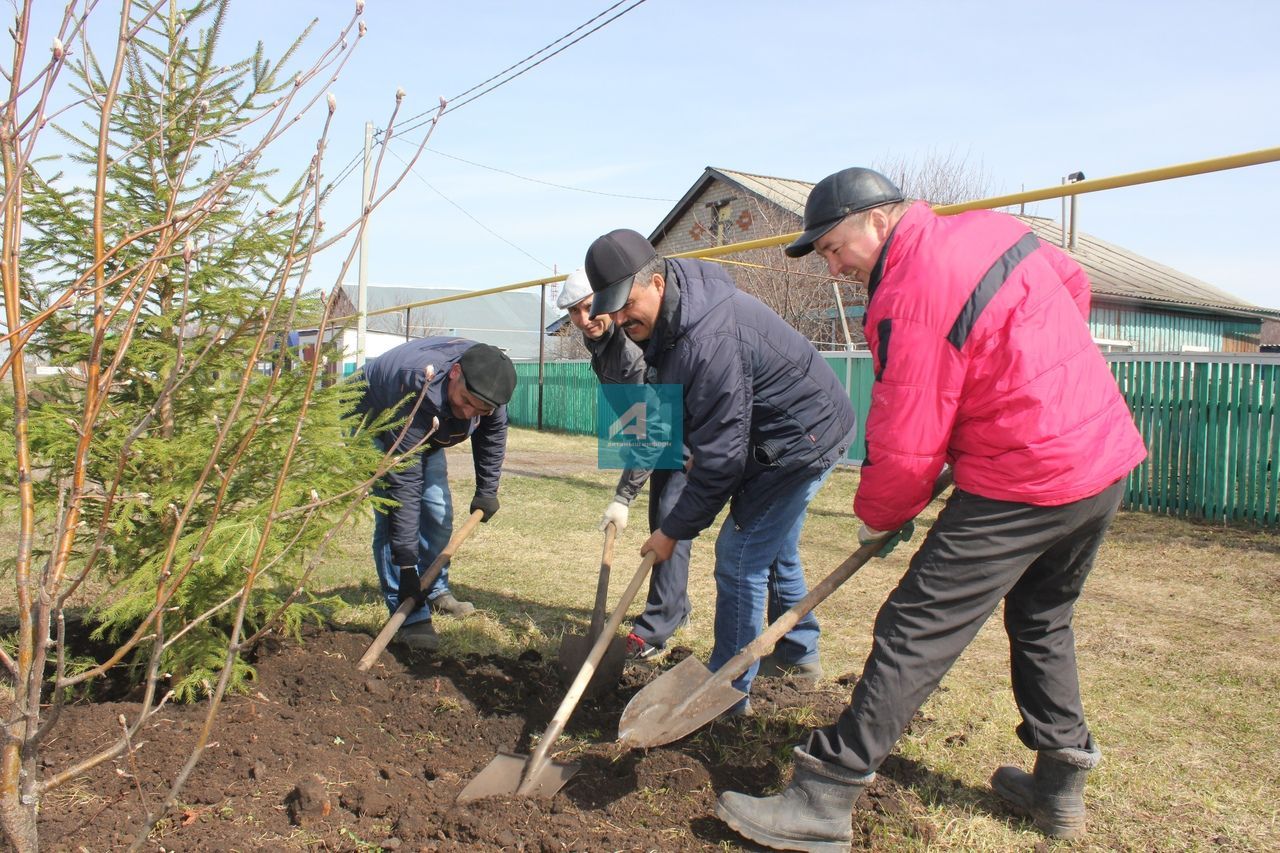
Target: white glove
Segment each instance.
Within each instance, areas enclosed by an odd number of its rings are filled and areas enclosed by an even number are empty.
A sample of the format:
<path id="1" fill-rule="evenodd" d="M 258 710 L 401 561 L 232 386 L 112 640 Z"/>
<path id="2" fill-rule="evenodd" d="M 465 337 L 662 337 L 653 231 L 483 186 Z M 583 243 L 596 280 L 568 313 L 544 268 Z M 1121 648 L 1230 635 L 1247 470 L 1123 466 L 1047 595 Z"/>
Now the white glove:
<path id="1" fill-rule="evenodd" d="M 862 545 L 881 539 L 888 535 L 889 531 L 882 531 L 874 529 L 863 523 L 858 532 L 858 542 Z"/>
<path id="2" fill-rule="evenodd" d="M 625 530 L 629 516 L 629 506 L 615 498 L 609 503 L 604 512 L 599 527 L 600 531 L 605 531 L 610 523 L 614 524 L 619 535 Z"/>

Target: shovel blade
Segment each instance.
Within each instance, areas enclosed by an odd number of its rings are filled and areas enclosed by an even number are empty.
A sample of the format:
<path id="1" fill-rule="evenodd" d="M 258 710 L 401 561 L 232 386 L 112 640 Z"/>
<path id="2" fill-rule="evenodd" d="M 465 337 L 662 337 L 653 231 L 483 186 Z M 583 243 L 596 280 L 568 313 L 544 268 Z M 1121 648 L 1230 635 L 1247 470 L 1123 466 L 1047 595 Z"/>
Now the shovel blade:
<path id="1" fill-rule="evenodd" d="M 727 684 L 713 682 L 714 673 L 698 660 L 689 656 L 653 681 L 636 694 L 623 711 L 619 726 L 619 739 L 625 746 L 644 748 L 662 745 L 680 739 L 720 716 L 744 698 L 746 694 Z"/>
<path id="2" fill-rule="evenodd" d="M 594 698 L 616 688 L 621 679 L 625 665 L 627 652 L 625 639 L 615 636 L 610 642 L 583 694 L 587 698 Z M 557 670 L 563 683 L 571 685 L 585 663 L 594 644 L 594 638 L 581 635 L 566 635 L 562 641 L 557 659 Z"/>
<path id="3" fill-rule="evenodd" d="M 462 803 L 490 796 L 515 794 L 521 785 L 529 760 L 529 756 L 500 751 L 482 771 L 473 778 L 457 797 L 457 802 Z M 580 767 L 577 763 L 546 761 L 535 777 L 528 795 L 538 797 L 551 797 L 561 789 Z"/>

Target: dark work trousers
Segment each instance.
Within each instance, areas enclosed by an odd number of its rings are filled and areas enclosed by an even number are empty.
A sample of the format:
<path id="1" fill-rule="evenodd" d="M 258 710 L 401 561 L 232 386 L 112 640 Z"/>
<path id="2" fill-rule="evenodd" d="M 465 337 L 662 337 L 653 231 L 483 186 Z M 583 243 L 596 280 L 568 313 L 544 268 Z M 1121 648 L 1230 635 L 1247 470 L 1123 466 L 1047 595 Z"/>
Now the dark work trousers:
<path id="1" fill-rule="evenodd" d="M 1072 619 L 1074 605 L 1121 499 L 1123 480 L 1095 496 L 1062 506 L 1046 507 L 993 500 L 955 489 L 899 584 L 880 610 L 875 622 L 873 646 L 849 705 L 833 725 L 811 731 L 806 750 L 810 755 L 860 773 L 874 772 L 887 756 L 915 714 L 1003 598 L 1005 605 L 1005 626 L 1010 642 L 1013 693 L 1023 720 L 1016 732 L 1028 749 L 1086 748 L 1089 736 L 1080 699 Z"/>
<path id="2" fill-rule="evenodd" d="M 632 632 L 651 645 L 661 647 L 688 617 L 691 608 L 687 593 L 687 586 L 691 544 L 691 540 L 679 540 L 676 545 L 671 558 L 654 566 L 651 575 L 645 611 L 634 620 Z M 651 533 L 659 529 L 661 522 L 675 505 L 685 487 L 687 477 L 684 470 L 654 470 L 649 481 L 649 524 Z"/>

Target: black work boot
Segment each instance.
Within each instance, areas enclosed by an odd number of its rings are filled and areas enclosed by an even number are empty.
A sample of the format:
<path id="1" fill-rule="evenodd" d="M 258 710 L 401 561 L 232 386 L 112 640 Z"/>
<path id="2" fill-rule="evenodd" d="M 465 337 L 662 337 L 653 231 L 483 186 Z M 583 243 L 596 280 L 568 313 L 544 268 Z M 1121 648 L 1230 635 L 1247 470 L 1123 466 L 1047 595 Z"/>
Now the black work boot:
<path id="1" fill-rule="evenodd" d="M 991 777 L 991 786 L 1000 797 L 1031 817 L 1039 830 L 1050 837 L 1068 839 L 1081 837 L 1085 834 L 1086 814 L 1083 796 L 1085 777 L 1100 762 L 1101 754 L 1091 736 L 1085 749 L 1038 750 L 1033 773 L 1029 774 L 1013 766 L 1001 766 Z"/>
<path id="2" fill-rule="evenodd" d="M 744 837 L 773 849 L 841 853 L 850 850 L 852 837 L 851 815 L 854 804 L 864 789 L 874 778 L 874 773 L 860 774 L 820 760 L 796 747 L 794 751 L 794 772 L 792 781 L 780 795 L 758 798 L 731 791 L 721 793 L 716 806 L 717 816 Z"/>
<path id="3" fill-rule="evenodd" d="M 433 651 L 438 649 L 439 638 L 431 621 L 420 621 L 411 625 L 402 627 L 393 637 L 392 642 L 418 651 Z"/>

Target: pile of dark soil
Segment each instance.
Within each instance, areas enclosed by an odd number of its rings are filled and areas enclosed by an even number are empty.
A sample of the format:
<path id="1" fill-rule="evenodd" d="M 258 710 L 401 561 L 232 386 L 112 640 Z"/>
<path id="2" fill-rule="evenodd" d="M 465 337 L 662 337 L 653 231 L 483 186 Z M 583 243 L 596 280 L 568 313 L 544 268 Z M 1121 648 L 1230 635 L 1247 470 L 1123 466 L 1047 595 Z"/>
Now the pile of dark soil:
<path id="1" fill-rule="evenodd" d="M 751 697 L 757 716 L 717 723 L 673 745 L 648 751 L 626 751 L 613 742 L 622 707 L 655 673 L 644 667 L 631 668 L 618 691 L 579 706 L 565 735 L 591 745 L 563 758 L 581 762 L 580 770 L 553 799 L 498 797 L 457 805 L 458 791 L 501 750 L 523 752 L 547 725 L 564 692 L 551 663 L 531 653 L 519 660 L 475 657 L 459 660 L 392 649 L 368 675 L 354 667 L 371 639 L 363 634 L 324 630 L 309 633 L 304 644 L 268 641 L 253 656 L 259 678 L 251 695 L 227 698 L 217 719 L 213 740 L 181 792 L 179 806 L 164 815 L 151 837 L 154 850 L 324 849 L 329 850 L 501 850 L 562 851 L 722 849 L 748 845 L 714 817 L 714 797 L 725 788 L 765 794 L 783 783 L 791 747 L 808 726 L 833 720 L 847 700 L 847 686 L 804 692 L 788 681 L 758 679 Z M 207 711 L 202 705 L 166 707 L 138 739 L 136 750 L 51 793 L 41 810 L 40 835 L 45 850 L 114 850 L 131 842 L 148 809 L 156 809 L 187 757 Z M 58 770 L 119 736 L 121 715 L 135 720 L 137 707 L 126 701 L 70 706 L 44 752 L 45 765 Z M 882 819 L 898 825 L 920 805 L 886 767 L 856 813 L 855 825 L 869 848 L 885 844 Z M 907 820 L 908 834 L 928 834 Z"/>

